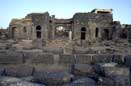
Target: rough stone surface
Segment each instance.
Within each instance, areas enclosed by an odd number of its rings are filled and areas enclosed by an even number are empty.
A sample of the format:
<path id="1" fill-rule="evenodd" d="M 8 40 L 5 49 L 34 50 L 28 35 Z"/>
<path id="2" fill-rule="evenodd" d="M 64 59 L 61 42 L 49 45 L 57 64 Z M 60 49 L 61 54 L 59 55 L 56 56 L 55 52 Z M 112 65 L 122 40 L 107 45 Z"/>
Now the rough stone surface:
<path id="1" fill-rule="evenodd" d="M 97 83 L 98 86 L 115 86 L 115 83 L 113 79 L 102 77 L 100 77 L 98 82 Z"/>
<path id="2" fill-rule="evenodd" d="M 76 80 L 69 84 L 63 85 L 64 86 L 96 86 L 95 83 L 96 85 L 95 81 L 89 78 L 83 78 Z"/>
<path id="3" fill-rule="evenodd" d="M 74 65 L 74 69 L 73 73 L 77 76 L 86 76 L 93 77 L 95 74 L 95 70 L 93 66 L 88 64 L 76 64 Z"/>
<path id="4" fill-rule="evenodd" d="M 7 76 L 20 77 L 24 77 L 31 76 L 33 74 L 34 68 L 32 66 L 24 65 L 15 65 L 17 66 L 14 65 L 12 66 L 7 66 L 5 69 L 5 75 Z"/>
<path id="5" fill-rule="evenodd" d="M 49 47 L 44 47 L 43 50 L 43 52 L 48 53 L 59 54 L 63 54 L 63 52 L 64 52 L 62 48 L 59 48 L 55 47 L 57 48 Z"/>
<path id="6" fill-rule="evenodd" d="M 103 68 L 108 67 L 117 67 L 119 65 L 116 63 L 113 62 L 109 63 L 98 63 L 96 64 Z"/>
<path id="7" fill-rule="evenodd" d="M 125 65 L 130 68 L 131 68 L 131 55 L 127 55 L 126 57 L 125 55 Z"/>
<path id="8" fill-rule="evenodd" d="M 128 68 L 122 68 L 112 67 L 109 67 L 105 68 L 105 76 L 108 77 L 109 77 L 114 80 L 116 84 L 114 85 L 117 86 L 130 86 L 130 72 Z"/>
<path id="9" fill-rule="evenodd" d="M 0 76 L 4 74 L 5 67 L 1 66 L 0 67 Z"/>
<path id="10" fill-rule="evenodd" d="M 46 65 L 50 64 L 49 65 L 54 63 L 54 58 L 53 54 L 45 53 L 32 53 L 30 58 L 29 56 L 28 62 L 31 63 L 39 63 L 48 64 Z"/>
<path id="11" fill-rule="evenodd" d="M 31 83 L 29 82 L 23 81 L 20 79 L 12 77 L 2 77 L 4 76 L 0 77 L 0 86 L 46 86 L 44 85 L 40 85 L 35 83 Z"/>
<path id="12" fill-rule="evenodd" d="M 22 64 L 23 62 L 23 55 L 19 53 L 13 52 L 9 52 L 11 51 L 7 52 L 6 54 L 4 53 L 0 53 L 0 64 Z"/>
<path id="13" fill-rule="evenodd" d="M 34 80 L 37 82 L 43 83 L 48 86 L 61 86 L 62 85 L 70 82 L 72 78 L 72 75 L 66 72 L 57 72 L 59 71 L 56 72 L 44 70 L 37 70 L 36 72 L 35 70 L 34 76 Z"/>
<path id="14" fill-rule="evenodd" d="M 59 63 L 62 64 L 66 65 L 71 64 L 73 64 L 75 62 L 75 58 L 74 55 L 67 55 L 65 54 L 61 55 L 60 53 L 59 59 Z"/>
<path id="15" fill-rule="evenodd" d="M 75 48 L 73 52 L 75 54 L 87 54 L 88 53 L 88 49 L 84 48 Z"/>
<path id="16" fill-rule="evenodd" d="M 88 64 L 92 62 L 92 56 L 91 55 L 83 54 L 77 54 L 75 55 L 76 59 L 76 63 L 83 64 Z"/>
<path id="17" fill-rule="evenodd" d="M 94 63 L 107 63 L 112 62 L 112 55 L 104 54 L 106 55 L 102 54 L 104 55 L 100 54 L 102 55 L 94 55 L 92 58 L 92 59 Z"/>

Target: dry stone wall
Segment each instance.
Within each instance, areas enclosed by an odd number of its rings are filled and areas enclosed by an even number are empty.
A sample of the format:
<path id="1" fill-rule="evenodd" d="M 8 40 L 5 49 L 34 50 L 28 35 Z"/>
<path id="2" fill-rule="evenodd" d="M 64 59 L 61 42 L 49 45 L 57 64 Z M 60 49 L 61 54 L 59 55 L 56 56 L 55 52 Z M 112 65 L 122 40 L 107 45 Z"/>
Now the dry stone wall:
<path id="1" fill-rule="evenodd" d="M 33 79 L 31 77 L 31 79 L 32 81 L 37 83 L 41 83 L 46 86 L 63 86 L 61 85 L 68 86 L 74 86 L 74 84 L 85 84 L 81 86 L 87 86 L 86 83 L 80 81 L 85 79 L 88 81 L 88 78 L 94 81 L 93 82 L 93 83 L 88 82 L 91 84 L 94 86 L 97 84 L 97 86 L 130 86 L 130 67 L 131 69 L 130 61 L 131 55 L 125 55 L 123 58 L 123 55 L 119 54 L 69 54 L 57 53 L 45 52 L 41 50 L 22 50 L 14 51 L 7 50 L 3 51 L 0 51 L 0 75 L 4 76 L 17 77 L 19 78 L 33 76 Z M 66 69 L 63 69 L 57 68 L 60 66 Z M 107 83 L 108 81 L 111 82 L 109 85 Z M 53 69 L 50 68 L 53 67 Z M 29 79 L 27 79 L 27 80 L 31 80 Z M 74 82 L 77 81 L 77 83 Z M 47 68 L 50 67 L 49 69 Z"/>

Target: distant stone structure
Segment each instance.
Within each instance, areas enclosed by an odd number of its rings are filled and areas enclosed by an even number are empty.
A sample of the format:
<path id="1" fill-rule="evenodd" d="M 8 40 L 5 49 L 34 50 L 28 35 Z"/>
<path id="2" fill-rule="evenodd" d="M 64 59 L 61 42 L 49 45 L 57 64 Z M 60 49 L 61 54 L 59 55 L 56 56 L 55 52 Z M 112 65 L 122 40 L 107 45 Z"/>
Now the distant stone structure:
<path id="1" fill-rule="evenodd" d="M 114 40 L 120 38 L 130 40 L 131 38 L 130 34 L 129 36 L 131 25 L 121 25 L 119 21 L 114 21 L 113 18 L 112 9 L 95 9 L 90 12 L 86 13 L 76 13 L 72 18 L 68 19 L 59 19 L 55 18 L 55 15 L 51 16 L 50 16 L 48 12 L 42 13 L 34 13 L 28 14 L 25 18 L 21 19 L 13 19 L 10 24 L 8 29 L 9 35 L 10 38 L 15 39 L 28 39 L 32 40 L 39 39 L 49 40 L 58 39 L 77 40 L 87 41 L 92 42 L 96 41 L 109 40 Z"/>

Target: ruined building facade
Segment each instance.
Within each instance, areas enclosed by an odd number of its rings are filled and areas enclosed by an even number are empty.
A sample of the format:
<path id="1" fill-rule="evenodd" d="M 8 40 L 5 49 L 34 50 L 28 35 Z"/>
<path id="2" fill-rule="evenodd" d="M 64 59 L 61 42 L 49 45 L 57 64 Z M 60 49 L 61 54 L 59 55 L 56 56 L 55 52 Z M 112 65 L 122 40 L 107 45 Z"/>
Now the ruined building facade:
<path id="1" fill-rule="evenodd" d="M 131 27 L 130 25 L 121 25 L 119 21 L 114 21 L 113 18 L 112 9 L 94 9 L 93 11 L 86 13 L 76 13 L 72 18 L 68 19 L 58 19 L 54 17 L 56 16 L 50 16 L 48 12 L 42 13 L 34 13 L 28 14 L 25 18 L 21 19 L 13 19 L 10 24 L 8 29 L 9 35 L 10 38 L 15 39 L 28 39 L 32 40 L 39 39 L 43 39 L 47 40 L 58 39 L 77 40 L 84 40 L 94 42 L 92 41 L 103 40 L 114 40 L 119 38 L 130 39 L 131 37 L 129 34 L 130 31 L 128 31 Z M 124 29 L 125 28 L 127 29 Z"/>

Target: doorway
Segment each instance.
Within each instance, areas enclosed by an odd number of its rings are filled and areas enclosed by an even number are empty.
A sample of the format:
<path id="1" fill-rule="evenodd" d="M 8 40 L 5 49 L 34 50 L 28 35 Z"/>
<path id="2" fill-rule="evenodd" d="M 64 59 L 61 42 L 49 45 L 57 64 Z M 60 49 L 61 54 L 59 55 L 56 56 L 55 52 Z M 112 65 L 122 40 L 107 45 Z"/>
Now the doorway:
<path id="1" fill-rule="evenodd" d="M 37 38 L 41 38 L 41 26 L 37 26 L 36 29 L 36 36 Z"/>
<path id="2" fill-rule="evenodd" d="M 81 40 L 85 40 L 86 38 L 86 29 L 87 28 L 83 27 L 81 29 Z"/>
<path id="3" fill-rule="evenodd" d="M 14 38 L 15 38 L 16 27 L 12 27 L 11 34 L 13 39 Z"/>
<path id="4" fill-rule="evenodd" d="M 109 30 L 108 29 L 104 29 L 104 39 L 109 40 Z"/>

